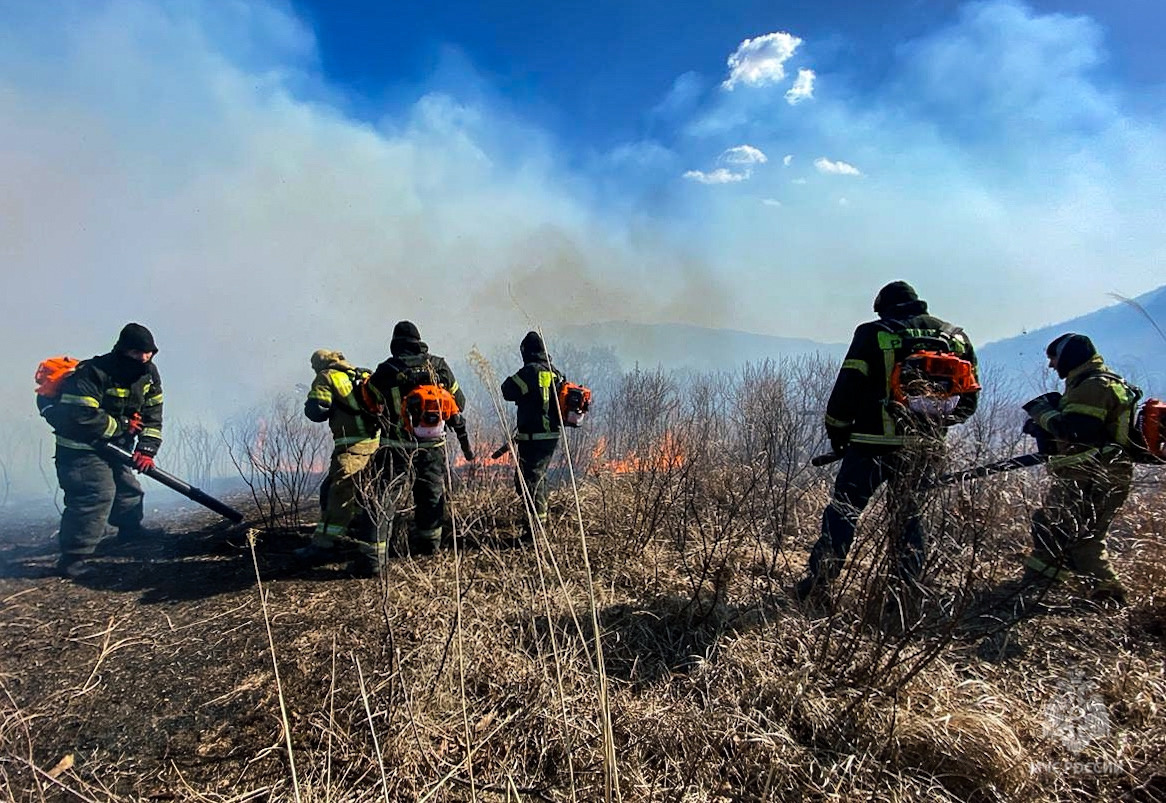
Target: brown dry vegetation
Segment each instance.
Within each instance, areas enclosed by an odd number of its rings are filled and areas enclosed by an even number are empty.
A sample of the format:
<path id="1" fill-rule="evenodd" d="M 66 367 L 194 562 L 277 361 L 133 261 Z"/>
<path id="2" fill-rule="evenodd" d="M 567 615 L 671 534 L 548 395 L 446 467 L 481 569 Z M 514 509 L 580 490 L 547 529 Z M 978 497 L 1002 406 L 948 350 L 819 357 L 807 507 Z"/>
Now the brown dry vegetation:
<path id="1" fill-rule="evenodd" d="M 451 509 L 455 548 L 424 559 L 396 558 L 381 579 L 348 579 L 341 565 L 300 568 L 288 557 L 305 504 L 273 505 L 258 481 L 248 507 L 265 525 L 247 533 L 227 531 L 192 513 L 170 523 L 173 535 L 163 543 L 119 545 L 83 585 L 50 577 L 52 523 L 8 524 L 0 557 L 0 798 L 15 800 L 390 800 L 703 801 L 846 800 L 937 801 L 1166 800 L 1166 515 L 1160 474 L 1145 469 L 1110 538 L 1117 566 L 1133 592 L 1127 609 L 1096 608 L 1073 586 L 1033 594 L 1016 584 L 1041 475 L 1018 472 L 936 492 L 927 506 L 931 553 L 920 605 L 900 605 L 886 581 L 885 516 L 876 499 L 832 601 L 803 608 L 788 596 L 816 533 L 832 474 L 806 466 L 817 444 L 822 365 L 754 368 L 733 381 L 700 380 L 684 390 L 664 375 L 634 374 L 612 393 L 627 416 L 600 416 L 571 440 L 577 473 L 552 493 L 553 525 L 528 545 L 516 538 L 524 525 L 505 469 L 455 475 Z M 990 403 L 953 448 L 953 462 L 971 465 L 1014 446 L 999 434 L 1015 423 Z M 601 434 L 606 454 L 636 457 L 616 474 L 592 456 Z"/>

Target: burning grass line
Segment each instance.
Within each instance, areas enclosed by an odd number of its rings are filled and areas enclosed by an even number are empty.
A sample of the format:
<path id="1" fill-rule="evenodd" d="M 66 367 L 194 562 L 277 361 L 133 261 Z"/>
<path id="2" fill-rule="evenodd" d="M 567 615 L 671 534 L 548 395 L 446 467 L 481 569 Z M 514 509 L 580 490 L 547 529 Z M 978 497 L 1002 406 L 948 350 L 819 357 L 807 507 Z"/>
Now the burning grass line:
<path id="1" fill-rule="evenodd" d="M 280 708 L 280 713 L 285 735 L 288 758 L 296 802 L 301 800 L 300 789 L 296 772 L 290 724 L 278 666 L 278 662 L 266 599 L 266 592 L 263 586 L 257 558 L 255 544 L 257 531 L 251 528 L 246 535 L 253 562 L 262 611 L 270 652 Z"/>

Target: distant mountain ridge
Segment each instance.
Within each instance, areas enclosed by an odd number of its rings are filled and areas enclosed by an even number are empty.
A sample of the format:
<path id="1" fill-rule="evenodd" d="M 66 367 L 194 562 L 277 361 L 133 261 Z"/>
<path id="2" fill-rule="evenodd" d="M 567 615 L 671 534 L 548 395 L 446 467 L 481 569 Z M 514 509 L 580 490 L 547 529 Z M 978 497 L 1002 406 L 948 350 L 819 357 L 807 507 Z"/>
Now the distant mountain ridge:
<path id="1" fill-rule="evenodd" d="M 1076 332 L 1088 335 L 1110 366 L 1143 388 L 1148 395 L 1166 396 L 1166 341 L 1151 322 L 1131 304 L 1119 301 L 1111 305 L 1073 319 L 986 344 L 979 350 L 980 362 L 987 370 L 997 372 L 1004 380 L 1033 376 L 1046 367 L 1045 347 L 1056 337 L 1067 332 Z M 1166 330 L 1166 285 L 1133 299 L 1161 329 Z"/>
<path id="2" fill-rule="evenodd" d="M 699 371 L 733 370 L 744 364 L 818 354 L 840 364 L 848 345 L 683 324 L 644 324 L 621 321 L 609 322 L 568 326 L 552 333 L 553 340 L 580 348 L 599 347 L 612 349 L 625 370 L 634 368 Z M 1049 378 L 1044 349 L 1057 335 L 1071 331 L 1084 333 L 1092 339 L 1109 365 L 1143 388 L 1148 395 L 1166 396 L 1166 342 L 1148 319 L 1131 304 L 1120 301 L 1082 316 L 1004 339 L 976 345 L 983 372 L 992 381 L 1036 387 Z M 1133 299 L 1158 326 L 1166 330 L 1166 285 Z"/>
<path id="3" fill-rule="evenodd" d="M 612 348 L 625 370 L 636 367 L 652 369 L 710 371 L 733 369 L 744 364 L 819 354 L 840 360 L 846 351 L 847 344 L 822 343 L 808 339 L 765 335 L 728 329 L 717 329 L 685 324 L 641 324 L 624 321 L 608 322 L 564 327 L 556 333 L 556 339 L 580 347 L 597 347 Z"/>

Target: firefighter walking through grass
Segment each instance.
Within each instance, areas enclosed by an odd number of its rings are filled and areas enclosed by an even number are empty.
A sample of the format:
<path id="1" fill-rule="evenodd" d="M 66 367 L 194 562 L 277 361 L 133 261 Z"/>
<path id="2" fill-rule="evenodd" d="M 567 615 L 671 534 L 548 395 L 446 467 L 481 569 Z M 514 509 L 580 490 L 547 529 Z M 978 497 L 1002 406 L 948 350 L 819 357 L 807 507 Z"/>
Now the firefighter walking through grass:
<path id="1" fill-rule="evenodd" d="M 1096 601 L 1125 603 L 1126 593 L 1109 560 L 1104 539 L 1111 523 L 1132 490 L 1133 462 L 1127 453 L 1131 418 L 1135 413 L 1137 395 L 1122 378 L 1107 367 L 1091 340 L 1083 334 L 1067 333 L 1050 342 L 1046 351 L 1050 365 L 1065 382 L 1064 392 L 1044 394 L 1023 405 L 1029 417 L 1024 431 L 1037 437 L 1039 444 L 1047 444 L 1050 483 L 1042 505 L 1033 515 L 1031 532 L 1034 549 L 1025 562 L 1028 580 L 1058 581 L 1075 572 L 1092 581 L 1091 597 Z"/>
<path id="2" fill-rule="evenodd" d="M 341 352 L 321 349 L 311 354 L 311 367 L 316 372 L 304 406 L 305 416 L 316 423 L 327 422 L 332 433 L 334 445 L 327 477 L 321 518 L 313 534 L 311 546 L 296 552 L 300 558 L 325 558 L 333 554 L 339 545 L 352 546 L 349 529 L 359 508 L 361 474 L 378 449 L 378 423 L 375 417 L 363 410 L 357 398 L 358 383 L 367 380 L 370 371 L 350 365 Z"/>
<path id="3" fill-rule="evenodd" d="M 60 556 L 57 569 L 66 577 L 78 579 L 90 570 L 89 562 L 104 535 L 106 523 L 117 528 L 119 540 L 161 534 L 161 530 L 143 527 L 143 490 L 133 472 L 151 468 L 162 441 L 163 397 L 161 378 L 153 359 L 158 350 L 152 333 L 140 324 L 130 323 L 123 327 L 111 352 L 81 361 L 63 382 L 59 396 L 41 401 L 43 415 L 54 429 L 56 442 L 55 461 L 58 480 L 65 497 L 59 530 Z M 95 448 L 108 442 L 133 452 L 132 468 L 108 458 Z"/>
<path id="4" fill-rule="evenodd" d="M 542 338 L 536 331 L 529 331 L 520 343 L 520 351 L 524 366 L 502 383 L 501 392 L 504 399 L 516 404 L 516 425 L 514 437 L 517 454 L 515 481 L 516 491 L 526 507 L 531 534 L 546 526 L 548 518 L 548 492 L 546 476 L 560 439 L 561 430 L 557 394 L 559 384 L 565 377 L 552 366 Z"/>
<path id="5" fill-rule="evenodd" d="M 409 540 L 410 553 L 431 554 L 440 547 L 445 499 L 445 423 L 456 430 L 466 459 L 473 460 L 473 452 L 465 433 L 465 424 L 460 414 L 465 406 L 465 398 L 452 371 L 444 358 L 430 353 L 415 324 L 402 320 L 395 325 L 390 345 L 391 357 L 380 364 L 369 379 L 381 417 L 382 431 L 376 465 L 379 486 L 375 551 L 366 567 L 371 570 L 382 568 L 387 554 L 389 533 L 397 513 L 395 502 L 400 483 L 411 478 L 414 504 L 414 529 Z M 436 401 L 437 410 L 414 411 L 411 406 L 415 399 L 421 407 Z"/>
<path id="6" fill-rule="evenodd" d="M 975 379 L 975 354 L 971 343 L 963 331 L 928 313 L 927 305 L 907 282 L 897 281 L 882 287 L 873 303 L 878 319 L 861 324 L 856 330 L 829 397 L 825 417 L 825 429 L 834 452 L 843 455 L 831 498 L 823 513 L 820 536 L 809 555 L 809 575 L 797 584 L 796 595 L 803 600 L 821 591 L 838 576 L 852 544 L 859 519 L 878 487 L 887 482 L 887 506 L 891 529 L 890 544 L 900 580 L 915 580 L 921 571 L 925 555 L 925 539 L 920 510 L 920 486 L 936 472 L 944 454 L 943 441 L 948 426 L 965 421 L 976 410 L 979 386 Z M 933 355 L 936 361 L 948 360 L 967 375 L 952 372 L 953 380 L 931 385 L 929 391 L 914 396 L 904 373 L 914 355 Z M 933 393 L 939 385 L 965 390 L 961 393 Z"/>

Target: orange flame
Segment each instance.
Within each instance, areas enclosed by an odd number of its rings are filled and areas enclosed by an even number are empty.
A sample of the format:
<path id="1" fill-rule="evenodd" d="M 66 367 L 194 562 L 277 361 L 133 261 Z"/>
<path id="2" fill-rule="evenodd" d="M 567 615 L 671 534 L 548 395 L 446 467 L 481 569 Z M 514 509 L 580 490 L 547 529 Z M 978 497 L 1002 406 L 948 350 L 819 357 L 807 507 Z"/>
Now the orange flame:
<path id="1" fill-rule="evenodd" d="M 645 449 L 645 453 L 632 453 L 623 458 L 604 459 L 607 449 L 606 439 L 600 436 L 592 453 L 592 458 L 598 470 L 618 474 L 638 472 L 661 471 L 682 467 L 686 461 L 684 450 L 672 432 L 666 432 L 657 447 Z"/>

